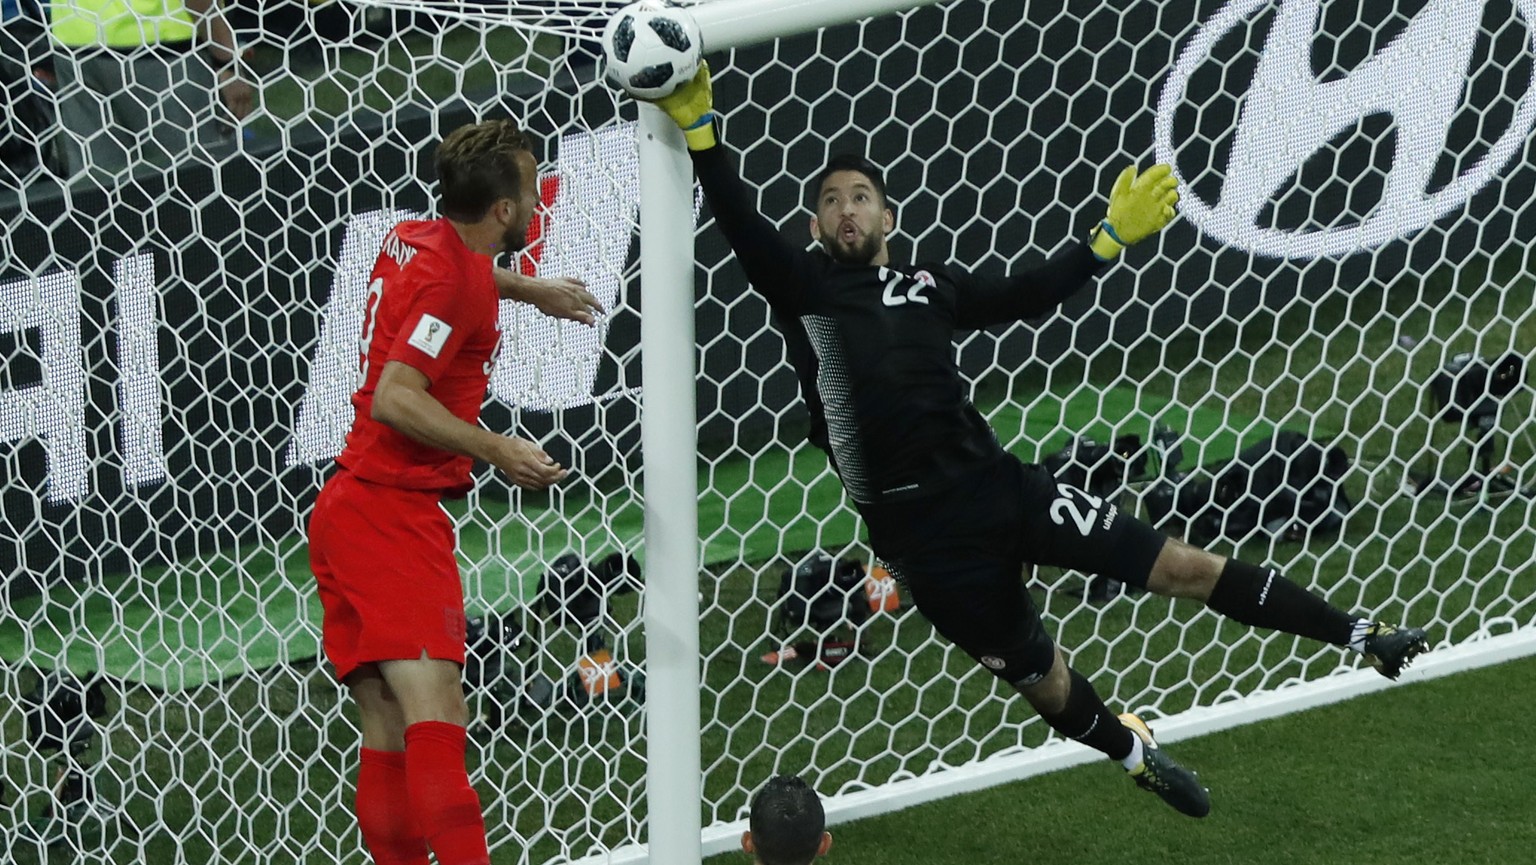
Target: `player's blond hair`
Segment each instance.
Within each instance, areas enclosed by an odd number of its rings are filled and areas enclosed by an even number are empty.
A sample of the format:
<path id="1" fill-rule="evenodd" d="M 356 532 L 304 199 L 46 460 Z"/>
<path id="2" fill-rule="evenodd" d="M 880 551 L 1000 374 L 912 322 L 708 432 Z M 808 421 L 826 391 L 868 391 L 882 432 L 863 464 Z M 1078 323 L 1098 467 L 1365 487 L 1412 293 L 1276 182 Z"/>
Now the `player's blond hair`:
<path id="1" fill-rule="evenodd" d="M 452 131 L 437 148 L 435 157 L 441 214 L 447 218 L 462 222 L 476 222 L 484 218 L 496 201 L 505 198 L 517 200 L 522 193 L 523 180 L 516 156 L 520 152 L 532 152 L 532 142 L 513 119 L 498 119 L 462 126 Z"/>

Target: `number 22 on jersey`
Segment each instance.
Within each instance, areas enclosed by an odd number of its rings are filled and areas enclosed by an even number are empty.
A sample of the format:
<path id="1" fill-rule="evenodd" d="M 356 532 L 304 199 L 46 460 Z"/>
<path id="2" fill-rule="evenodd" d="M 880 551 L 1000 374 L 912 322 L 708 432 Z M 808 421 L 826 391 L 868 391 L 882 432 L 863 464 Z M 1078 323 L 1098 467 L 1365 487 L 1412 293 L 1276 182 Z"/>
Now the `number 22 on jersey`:
<path id="1" fill-rule="evenodd" d="M 881 297 L 885 306 L 892 307 L 913 303 L 929 304 L 930 300 L 921 293 L 926 286 L 923 282 L 881 266 L 878 272 L 879 278 L 884 281 L 884 289 Z M 904 281 L 909 283 L 903 292 L 901 285 Z"/>

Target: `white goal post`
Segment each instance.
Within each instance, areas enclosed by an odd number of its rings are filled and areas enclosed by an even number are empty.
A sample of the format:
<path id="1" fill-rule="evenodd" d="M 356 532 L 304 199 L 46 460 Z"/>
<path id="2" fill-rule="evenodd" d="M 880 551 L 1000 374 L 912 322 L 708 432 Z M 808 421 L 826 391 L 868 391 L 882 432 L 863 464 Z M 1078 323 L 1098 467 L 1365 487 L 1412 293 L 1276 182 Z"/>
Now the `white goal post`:
<path id="1" fill-rule="evenodd" d="M 693 172 L 681 132 L 659 108 L 642 107 L 638 141 L 641 169 L 640 284 L 650 288 L 642 338 L 644 378 L 648 383 L 643 404 L 647 566 L 650 573 L 645 602 L 648 687 L 647 738 L 648 857 L 660 862 L 696 862 L 701 858 L 700 809 L 695 804 L 704 791 L 700 765 L 699 660 L 699 595 L 698 490 L 694 351 L 693 234 L 675 228 L 693 222 Z M 692 8 L 704 38 L 707 53 L 927 4 L 894 0 L 831 4 L 812 0 L 717 0 Z"/>

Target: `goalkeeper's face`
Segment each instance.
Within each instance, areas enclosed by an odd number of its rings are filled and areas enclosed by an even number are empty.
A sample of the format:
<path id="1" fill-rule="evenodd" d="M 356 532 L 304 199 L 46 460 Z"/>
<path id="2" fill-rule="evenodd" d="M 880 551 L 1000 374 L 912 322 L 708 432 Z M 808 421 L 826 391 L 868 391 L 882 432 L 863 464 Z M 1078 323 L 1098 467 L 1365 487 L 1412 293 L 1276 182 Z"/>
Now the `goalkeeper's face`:
<path id="1" fill-rule="evenodd" d="M 812 238 L 819 242 L 830 256 L 842 263 L 855 266 L 882 265 L 890 263 L 886 238 L 894 226 L 894 216 L 880 192 L 867 176 L 857 170 L 834 171 L 823 183 L 817 200 L 816 213 L 810 224 Z"/>

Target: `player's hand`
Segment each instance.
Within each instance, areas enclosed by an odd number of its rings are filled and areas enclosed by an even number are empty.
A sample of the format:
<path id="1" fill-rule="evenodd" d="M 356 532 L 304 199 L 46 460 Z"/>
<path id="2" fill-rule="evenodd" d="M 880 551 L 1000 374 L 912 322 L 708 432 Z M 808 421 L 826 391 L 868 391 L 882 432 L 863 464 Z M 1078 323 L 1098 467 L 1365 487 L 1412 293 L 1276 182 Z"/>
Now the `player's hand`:
<path id="1" fill-rule="evenodd" d="M 230 116 L 237 122 L 247 117 L 253 111 L 255 91 L 251 84 L 239 77 L 235 67 L 232 65 L 220 71 L 218 76 L 221 99 Z"/>
<path id="2" fill-rule="evenodd" d="M 708 62 L 701 60 L 698 71 L 694 77 L 671 94 L 654 101 L 683 130 L 690 150 L 704 150 L 714 146 L 716 142 L 714 127 L 713 99 Z"/>
<path id="3" fill-rule="evenodd" d="M 531 304 L 546 315 L 590 325 L 595 323 L 596 316 L 606 310 L 587 289 L 584 281 L 571 277 L 538 278 L 526 276 L 519 272 L 498 266 L 492 272 L 499 298 Z"/>
<path id="4" fill-rule="evenodd" d="M 1108 212 L 1095 234 L 1092 243 L 1095 254 L 1104 261 L 1116 257 L 1124 247 L 1133 245 L 1161 230 L 1175 218 L 1178 199 L 1178 181 L 1168 164 L 1158 164 L 1139 174 L 1134 165 L 1126 167 L 1117 178 L 1111 190 Z"/>
<path id="5" fill-rule="evenodd" d="M 505 474 L 510 481 L 522 489 L 537 491 L 545 489 L 567 476 L 568 471 L 555 462 L 552 457 L 532 442 L 518 437 L 509 436 L 501 438 L 499 445 L 488 460 Z"/>
<path id="6" fill-rule="evenodd" d="M 525 287 L 525 301 L 536 307 L 541 312 L 551 317 L 579 322 L 588 325 L 594 324 L 597 315 L 606 312 L 604 308 L 587 289 L 583 281 L 570 277 L 532 278 Z"/>

